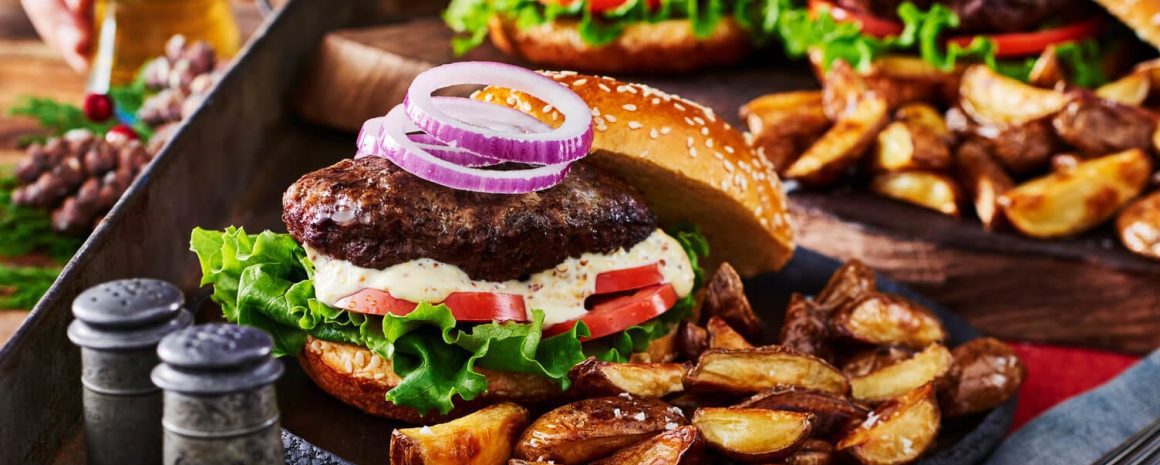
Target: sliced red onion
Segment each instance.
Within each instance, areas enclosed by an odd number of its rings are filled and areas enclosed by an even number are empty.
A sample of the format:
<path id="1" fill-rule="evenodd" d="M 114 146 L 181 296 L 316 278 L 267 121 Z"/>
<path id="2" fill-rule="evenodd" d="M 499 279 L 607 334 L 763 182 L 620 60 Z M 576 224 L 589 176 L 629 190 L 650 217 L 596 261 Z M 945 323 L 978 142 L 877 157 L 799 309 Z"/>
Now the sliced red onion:
<path id="1" fill-rule="evenodd" d="M 474 153 L 516 162 L 545 165 L 551 165 L 572 162 L 588 154 L 593 139 L 592 118 L 589 107 L 582 99 L 570 90 L 547 77 L 517 66 L 485 62 L 459 62 L 439 66 L 421 73 L 412 83 L 403 104 L 406 114 L 415 125 L 425 132 L 444 142 L 455 141 L 457 146 Z M 560 112 L 564 117 L 564 123 L 557 128 L 542 132 L 517 133 L 484 127 L 462 120 L 444 111 L 432 96 L 433 92 L 446 87 L 466 84 L 482 84 L 508 88 L 535 96 Z"/>
<path id="2" fill-rule="evenodd" d="M 420 133 L 410 133 L 406 136 L 419 147 L 437 158 L 466 167 L 481 167 L 492 166 L 503 163 L 503 161 L 471 153 L 461 148 L 448 146 L 428 134 Z M 358 139 L 358 150 L 356 154 L 356 158 L 371 156 L 385 157 L 383 145 L 385 117 L 378 117 L 365 121 Z M 410 123 L 407 132 L 418 130 Z"/>
<path id="3" fill-rule="evenodd" d="M 431 98 L 437 108 L 451 115 L 454 119 L 481 129 L 487 129 L 499 132 L 514 134 L 543 133 L 551 130 L 551 127 L 532 116 L 516 109 L 469 98 L 436 96 Z"/>
<path id="4" fill-rule="evenodd" d="M 381 147 L 377 151 L 401 168 L 418 177 L 451 188 L 481 192 L 515 194 L 526 193 L 549 188 L 561 182 L 568 172 L 570 165 L 566 163 L 548 165 L 530 169 L 512 170 L 486 170 L 468 167 L 444 160 L 427 151 L 408 136 L 408 128 L 411 124 L 402 105 L 393 108 L 386 116 L 368 121 L 360 135 L 360 153 L 367 149 L 376 150 L 368 146 L 372 138 L 367 133 L 373 131 L 375 144 Z M 367 126 L 376 120 L 381 120 L 370 131 Z"/>

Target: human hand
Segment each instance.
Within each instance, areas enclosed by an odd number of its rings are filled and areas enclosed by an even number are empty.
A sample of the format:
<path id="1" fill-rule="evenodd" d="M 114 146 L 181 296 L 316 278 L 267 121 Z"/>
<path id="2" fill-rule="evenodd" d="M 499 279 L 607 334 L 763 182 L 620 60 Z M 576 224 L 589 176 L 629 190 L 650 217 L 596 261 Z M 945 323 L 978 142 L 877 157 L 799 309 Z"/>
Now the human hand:
<path id="1" fill-rule="evenodd" d="M 80 72 L 85 72 L 89 65 L 93 34 L 93 0 L 21 0 L 23 8 L 41 37 L 48 45 L 58 50 L 69 66 Z"/>

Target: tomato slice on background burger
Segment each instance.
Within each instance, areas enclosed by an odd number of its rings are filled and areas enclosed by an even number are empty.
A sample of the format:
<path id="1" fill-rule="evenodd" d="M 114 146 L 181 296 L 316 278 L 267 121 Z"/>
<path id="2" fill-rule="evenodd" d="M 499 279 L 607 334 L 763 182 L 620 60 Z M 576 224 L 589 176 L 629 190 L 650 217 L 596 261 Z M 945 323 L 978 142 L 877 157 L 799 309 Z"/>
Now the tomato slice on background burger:
<path id="1" fill-rule="evenodd" d="M 512 294 L 480 292 L 456 292 L 450 294 L 442 303 L 449 307 L 454 318 L 460 322 L 481 322 L 504 321 L 528 322 L 527 313 L 523 296 Z M 336 306 L 353 312 L 376 315 L 390 314 L 404 317 L 417 307 L 416 303 L 396 298 L 387 292 L 373 289 L 363 289 L 338 301 Z"/>
<path id="2" fill-rule="evenodd" d="M 645 322 L 666 312 L 676 304 L 678 297 L 672 286 L 668 284 L 662 284 L 641 289 L 629 295 L 618 297 L 599 303 L 581 317 L 544 328 L 543 337 L 549 337 L 569 331 L 579 322 L 583 321 L 589 329 L 590 336 L 581 339 L 582 342 L 606 336 Z"/>
<path id="3" fill-rule="evenodd" d="M 824 8 L 828 8 L 833 19 L 838 22 L 851 22 L 858 23 L 862 33 L 879 38 L 884 38 L 901 34 L 904 28 L 903 24 L 895 21 L 880 18 L 841 7 L 827 0 L 810 0 L 808 4 L 810 13 L 815 16 Z"/>
<path id="4" fill-rule="evenodd" d="M 643 288 L 664 282 L 664 277 L 660 269 L 659 263 L 654 263 L 649 265 L 605 272 L 598 274 L 595 281 L 595 294 L 599 295 L 615 293 Z"/>
<path id="5" fill-rule="evenodd" d="M 600 13 L 617 9 L 624 5 L 629 0 L 586 0 L 588 9 L 593 12 Z M 543 4 L 553 4 L 567 6 L 572 4 L 576 1 L 585 1 L 583 0 L 538 0 Z M 647 0 L 647 5 L 650 10 L 654 10 L 660 7 L 661 0 Z"/>

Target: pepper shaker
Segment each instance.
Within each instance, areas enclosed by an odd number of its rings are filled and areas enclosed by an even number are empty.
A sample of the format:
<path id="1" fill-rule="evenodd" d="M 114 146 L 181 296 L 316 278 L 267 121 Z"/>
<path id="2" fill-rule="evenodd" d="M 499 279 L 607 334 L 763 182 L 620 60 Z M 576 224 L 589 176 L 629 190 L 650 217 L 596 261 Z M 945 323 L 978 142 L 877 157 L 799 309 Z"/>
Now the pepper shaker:
<path id="1" fill-rule="evenodd" d="M 150 372 L 158 362 L 156 346 L 165 335 L 189 326 L 193 316 L 183 308 L 184 298 L 180 290 L 168 282 L 149 279 L 127 279 L 104 283 L 82 292 L 73 302 L 74 321 L 69 325 L 67 333 L 70 340 L 81 348 L 83 397 L 87 458 L 90 465 L 122 464 L 156 464 L 161 462 L 161 422 L 162 401 L 161 392 L 150 379 Z"/>
<path id="2" fill-rule="evenodd" d="M 207 324 L 187 328 L 168 335 L 159 344 L 157 352 L 161 362 L 152 373 L 152 381 L 164 391 L 164 411 L 162 419 L 164 463 L 168 465 L 280 464 L 284 461 L 278 411 L 273 384 L 283 373 L 283 365 L 272 358 L 273 342 L 269 335 L 258 329 L 227 324 Z"/>

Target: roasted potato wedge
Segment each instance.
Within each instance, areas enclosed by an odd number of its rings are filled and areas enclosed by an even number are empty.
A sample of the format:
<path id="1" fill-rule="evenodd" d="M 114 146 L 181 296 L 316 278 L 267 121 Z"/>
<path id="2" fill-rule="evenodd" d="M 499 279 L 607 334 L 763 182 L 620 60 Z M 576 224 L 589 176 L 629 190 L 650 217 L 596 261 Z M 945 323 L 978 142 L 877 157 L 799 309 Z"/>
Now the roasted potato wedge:
<path id="1" fill-rule="evenodd" d="M 746 104 L 740 111 L 741 118 L 747 123 L 749 132 L 753 135 L 753 146 L 773 164 L 776 172 L 780 175 L 811 145 L 832 125 L 823 108 L 821 91 L 797 91 L 764 95 Z"/>
<path id="2" fill-rule="evenodd" d="M 860 159 L 877 134 L 887 122 L 887 103 L 874 93 L 865 95 L 857 101 L 852 111 L 836 120 L 835 124 L 799 157 L 785 172 L 785 176 L 812 185 L 824 185 L 833 182 Z"/>
<path id="3" fill-rule="evenodd" d="M 984 412 L 999 406 L 1015 395 L 1026 376 L 1026 367 L 1009 346 L 992 338 L 978 338 L 956 347 L 952 352 L 957 370 L 957 379 L 949 388 L 942 391 L 941 407 L 946 417 L 959 417 Z"/>
<path id="4" fill-rule="evenodd" d="M 590 465 L 694 465 L 699 464 L 703 448 L 704 441 L 696 427 L 690 426 L 681 426 L 663 432 L 637 444 L 622 450 L 604 459 L 590 463 Z"/>
<path id="5" fill-rule="evenodd" d="M 895 111 L 895 116 L 896 120 L 923 127 L 946 142 L 951 142 L 953 138 L 945 119 L 939 111 L 929 104 L 923 103 L 912 103 L 901 107 Z"/>
<path id="6" fill-rule="evenodd" d="M 898 465 L 912 462 L 922 455 L 935 441 L 940 425 L 941 415 L 933 386 L 925 385 L 893 399 L 878 407 L 859 425 L 837 443 L 837 451 L 845 453 L 864 465 Z"/>
<path id="7" fill-rule="evenodd" d="M 722 263 L 706 286 L 705 297 L 702 306 L 702 313 L 707 317 L 718 316 L 748 339 L 753 340 L 760 340 L 765 324 L 753 311 L 744 292 L 744 287 L 740 277 L 732 266 L 727 263 Z"/>
<path id="8" fill-rule="evenodd" d="M 947 339 L 947 333 L 940 321 L 927 309 L 914 302 L 895 296 L 874 292 L 844 307 L 834 314 L 831 321 L 832 328 L 836 334 L 855 341 L 877 345 L 895 345 L 919 349 L 935 343 L 942 343 Z"/>
<path id="9" fill-rule="evenodd" d="M 855 353 L 847 358 L 841 366 L 841 371 L 849 378 L 864 376 L 885 367 L 907 359 L 914 355 L 915 350 L 896 346 L 879 346 Z"/>
<path id="10" fill-rule="evenodd" d="M 937 387 L 945 385 L 954 365 L 954 358 L 945 346 L 935 343 L 907 359 L 874 371 L 866 375 L 852 378 L 850 380 L 852 395 L 857 400 L 869 403 L 878 403 L 903 394 L 925 384 L 932 383 Z"/>
<path id="11" fill-rule="evenodd" d="M 841 396 L 818 391 L 790 388 L 776 388 L 755 395 L 735 406 L 742 408 L 759 408 L 782 411 L 808 412 L 814 415 L 813 435 L 817 437 L 826 437 L 842 431 L 853 422 L 861 422 L 870 410 Z"/>
<path id="12" fill-rule="evenodd" d="M 1053 88 L 1059 83 L 1064 81 L 1064 76 L 1062 68 L 1056 52 L 1056 46 L 1053 44 L 1047 46 L 1036 60 L 1029 74 L 1028 83 L 1034 86 L 1045 88 Z"/>
<path id="13" fill-rule="evenodd" d="M 1127 151 L 1083 162 L 1067 172 L 1053 173 L 1017 186 L 1000 197 L 999 203 L 1010 223 L 1019 231 L 1029 236 L 1040 238 L 1062 237 L 1080 233 L 1104 222 L 1140 193 L 1147 183 L 1152 171 L 1152 163 L 1148 154 L 1137 148 Z"/>
<path id="14" fill-rule="evenodd" d="M 844 62 L 835 62 L 823 78 L 823 98 L 826 114 L 833 120 L 839 119 L 850 112 L 856 102 L 869 92 L 883 98 L 888 108 L 893 109 L 912 102 L 928 101 L 943 94 L 957 92 L 959 71 L 943 72 L 920 59 L 902 55 L 890 55 L 876 59 L 869 70 L 860 73 Z"/>
<path id="15" fill-rule="evenodd" d="M 936 134 L 925 127 L 903 121 L 896 121 L 887 125 L 877 136 L 877 141 L 870 162 L 871 169 L 878 172 L 888 172 L 925 169 L 940 170 L 948 168 L 951 162 L 950 150 L 945 138 Z"/>
<path id="16" fill-rule="evenodd" d="M 834 448 L 832 444 L 824 440 L 810 439 L 803 443 L 801 447 L 791 455 L 780 461 L 777 465 L 832 465 L 834 462 Z"/>
<path id="17" fill-rule="evenodd" d="M 682 379 L 688 368 L 686 365 L 677 363 L 620 363 L 604 362 L 591 357 L 570 369 L 569 377 L 577 391 L 593 397 L 617 395 L 625 393 L 635 396 L 658 398 L 683 391 Z"/>
<path id="18" fill-rule="evenodd" d="M 703 351 L 708 348 L 708 333 L 706 329 L 696 324 L 686 320 L 681 322 L 677 329 L 676 342 L 675 349 L 677 354 L 684 359 L 691 360 L 698 358 Z"/>
<path id="19" fill-rule="evenodd" d="M 1130 106 L 1141 106 L 1147 98 L 1151 90 L 1151 80 L 1148 73 L 1140 72 L 1135 72 L 1123 77 L 1116 81 L 1104 85 L 1096 89 L 1095 93 L 1099 98 Z"/>
<path id="20" fill-rule="evenodd" d="M 1138 199 L 1127 206 L 1117 217 L 1116 226 L 1122 244 L 1131 251 L 1140 255 L 1152 258 L 1160 259 L 1160 190 Z"/>
<path id="21" fill-rule="evenodd" d="M 528 412 L 521 406 L 506 402 L 487 407 L 466 416 L 441 424 L 416 428 L 397 429 L 392 432 L 389 453 L 391 465 L 505 465 L 512 456 L 512 444 L 528 422 Z"/>
<path id="22" fill-rule="evenodd" d="M 615 396 L 580 400 L 549 411 L 530 424 L 516 443 L 514 457 L 525 460 L 550 461 L 560 464 L 571 464 L 586 463 L 642 441 L 659 433 L 687 423 L 680 409 L 655 399 L 626 396 Z"/>
<path id="23" fill-rule="evenodd" d="M 744 395 L 757 393 L 774 387 L 799 387 L 844 395 L 849 392 L 848 382 L 843 374 L 825 361 L 813 356 L 803 354 L 782 346 L 767 346 L 758 348 L 738 350 L 708 349 L 684 378 L 686 389 L 695 392 L 714 392 Z"/>
<path id="24" fill-rule="evenodd" d="M 747 340 L 720 317 L 714 316 L 708 320 L 706 327 L 709 337 L 709 349 L 748 349 L 754 347 Z"/>
<path id="25" fill-rule="evenodd" d="M 856 259 L 850 259 L 830 277 L 822 291 L 817 295 L 815 302 L 829 313 L 842 307 L 849 303 L 859 299 L 868 293 L 876 290 L 876 273 L 861 261 Z"/>
<path id="26" fill-rule="evenodd" d="M 697 410 L 693 417 L 692 422 L 700 431 L 709 446 L 726 457 L 745 462 L 752 462 L 776 460 L 790 455 L 810 437 L 814 417 L 811 413 L 748 408 L 704 408 Z"/>
<path id="27" fill-rule="evenodd" d="M 903 171 L 897 172 L 882 173 L 874 177 L 870 185 L 871 191 L 882 196 L 939 212 L 947 215 L 956 217 L 960 215 L 960 205 L 961 194 L 957 185 L 954 180 L 944 174 L 927 171 Z"/>
<path id="28" fill-rule="evenodd" d="M 550 462 L 533 461 L 529 461 L 518 459 L 511 459 L 508 463 L 508 465 L 554 465 Z"/>
<path id="29" fill-rule="evenodd" d="M 1021 175 L 1039 171 L 1046 165 L 1051 155 L 1058 151 L 1059 144 L 1050 120 L 1044 119 L 1001 128 L 991 127 L 979 127 L 974 129 L 973 133 L 988 144 L 988 149 L 993 158 L 1011 173 Z"/>
<path id="30" fill-rule="evenodd" d="M 1014 187 L 1014 183 L 1009 176 L 987 151 L 985 144 L 974 140 L 968 140 L 958 147 L 955 154 L 955 165 L 961 185 L 965 187 L 973 202 L 975 211 L 984 229 L 991 230 L 1000 224 L 1003 218 L 998 202 L 999 197 Z"/>
<path id="31" fill-rule="evenodd" d="M 1087 94 L 1081 94 L 1052 118 L 1051 122 L 1058 136 L 1085 155 L 1091 157 L 1096 157 L 1135 148 L 1147 150 L 1152 146 L 1152 139 L 1158 123 L 1157 115 L 1148 110 L 1093 97 Z"/>
<path id="32" fill-rule="evenodd" d="M 1030 86 L 1019 81 L 999 74 L 984 64 L 970 66 L 963 74 L 960 85 L 960 100 L 963 110 L 977 122 L 985 126 L 1003 127 L 1014 126 L 1049 117 L 1061 111 L 1071 100 L 1074 96 L 1062 92 Z"/>
<path id="33" fill-rule="evenodd" d="M 832 356 L 832 351 L 828 339 L 828 311 L 824 309 L 802 294 L 793 293 L 786 308 L 786 312 L 779 340 L 780 344 L 805 354 L 816 356 L 828 361 Z"/>

